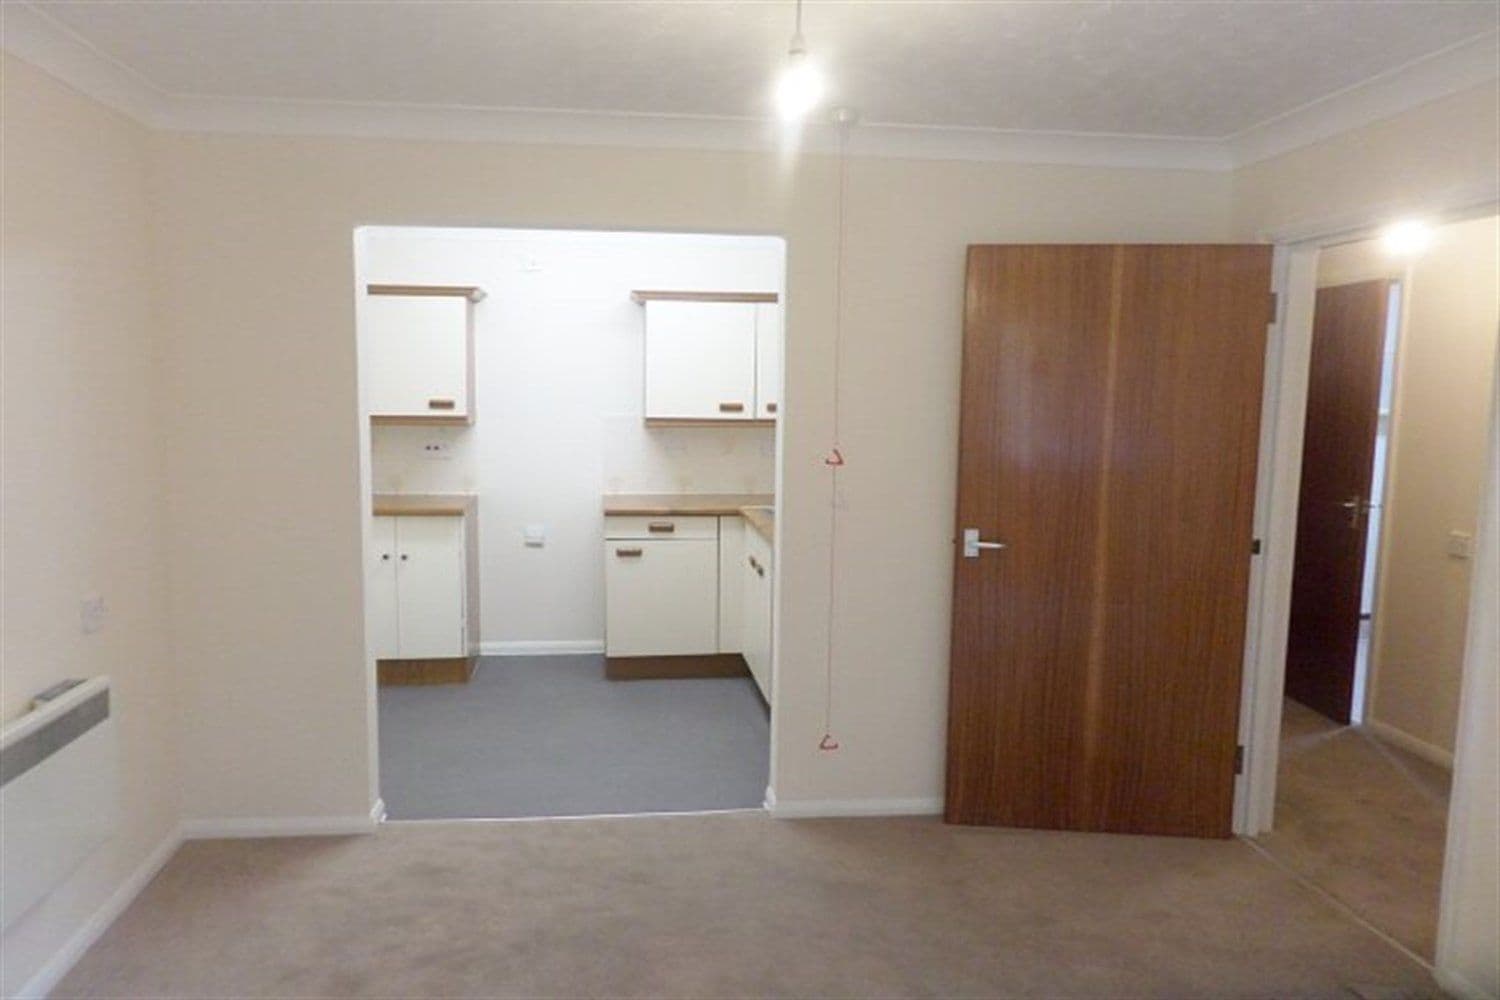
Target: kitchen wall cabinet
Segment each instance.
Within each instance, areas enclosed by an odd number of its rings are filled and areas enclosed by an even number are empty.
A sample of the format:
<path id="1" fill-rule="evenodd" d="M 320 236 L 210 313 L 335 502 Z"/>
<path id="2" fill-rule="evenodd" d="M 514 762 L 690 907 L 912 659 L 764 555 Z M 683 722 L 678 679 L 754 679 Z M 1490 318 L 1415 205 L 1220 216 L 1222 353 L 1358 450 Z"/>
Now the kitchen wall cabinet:
<path id="1" fill-rule="evenodd" d="M 689 518 L 607 518 L 604 550 L 606 581 L 606 653 L 608 657 L 686 656 L 718 653 L 718 548 L 717 517 Z M 683 529 L 681 533 L 660 530 L 660 526 Z"/>
<path id="2" fill-rule="evenodd" d="M 744 556 L 740 568 L 742 609 L 741 618 L 741 652 L 752 675 L 766 700 L 770 702 L 772 690 L 772 625 L 773 603 L 772 547 L 758 531 L 747 528 L 744 532 Z"/>
<path id="3" fill-rule="evenodd" d="M 361 316 L 360 335 L 366 390 L 366 403 L 373 423 L 468 424 L 474 421 L 474 357 L 472 304 L 484 295 L 479 289 L 465 286 L 410 286 L 370 285 Z"/>
<path id="4" fill-rule="evenodd" d="M 756 306 L 756 418 L 774 420 L 778 414 L 782 380 L 783 354 L 782 310 L 778 303 L 761 303 Z"/>
<path id="5" fill-rule="evenodd" d="M 778 408 L 781 373 L 781 322 L 778 298 L 774 293 L 694 293 L 635 292 L 645 311 L 644 419 L 663 423 L 740 422 L 774 419 Z"/>

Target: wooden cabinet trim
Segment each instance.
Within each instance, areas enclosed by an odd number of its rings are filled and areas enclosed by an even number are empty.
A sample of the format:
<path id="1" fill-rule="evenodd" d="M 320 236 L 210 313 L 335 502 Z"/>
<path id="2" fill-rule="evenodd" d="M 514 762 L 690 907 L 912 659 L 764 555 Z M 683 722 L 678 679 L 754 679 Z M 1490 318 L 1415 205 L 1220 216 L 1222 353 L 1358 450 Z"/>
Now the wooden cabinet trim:
<path id="1" fill-rule="evenodd" d="M 450 296 L 467 298 L 470 302 L 479 302 L 486 297 L 485 290 L 476 286 L 396 284 L 368 284 L 366 290 L 370 295 L 416 296 Z"/>
<path id="2" fill-rule="evenodd" d="M 650 290 L 634 290 L 631 294 L 632 302 L 643 304 L 649 301 L 677 301 L 735 303 L 779 303 L 779 294 L 774 292 L 729 292 Z"/>

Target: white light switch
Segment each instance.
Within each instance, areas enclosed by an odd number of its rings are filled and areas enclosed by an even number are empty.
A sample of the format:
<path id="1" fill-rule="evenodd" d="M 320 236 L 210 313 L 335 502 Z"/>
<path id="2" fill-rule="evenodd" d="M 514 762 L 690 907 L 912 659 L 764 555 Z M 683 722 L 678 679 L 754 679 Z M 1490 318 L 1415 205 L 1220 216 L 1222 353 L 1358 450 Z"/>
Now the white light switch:
<path id="1" fill-rule="evenodd" d="M 1463 531 L 1449 531 L 1446 548 L 1447 554 L 1451 557 L 1462 559 L 1467 559 L 1471 557 L 1473 540 L 1471 534 Z"/>
<path id="2" fill-rule="evenodd" d="M 524 526 L 523 533 L 524 544 L 528 547 L 540 548 L 545 546 L 546 538 L 546 530 L 544 525 L 532 524 Z"/>
<path id="3" fill-rule="evenodd" d="M 102 595 L 91 595 L 80 601 L 80 624 L 82 633 L 91 634 L 99 631 L 103 628 L 107 614 L 107 608 Z"/>

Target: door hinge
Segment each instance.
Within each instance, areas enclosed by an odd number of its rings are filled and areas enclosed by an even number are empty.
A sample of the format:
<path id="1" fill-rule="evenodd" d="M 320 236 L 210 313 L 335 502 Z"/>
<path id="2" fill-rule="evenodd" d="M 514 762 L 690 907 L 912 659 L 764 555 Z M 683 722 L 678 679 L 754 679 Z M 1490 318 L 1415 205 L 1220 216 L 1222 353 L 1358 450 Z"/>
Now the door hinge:
<path id="1" fill-rule="evenodd" d="M 1252 538 L 1251 551 L 1251 555 L 1261 555 L 1263 547 L 1261 538 Z"/>
<path id="2" fill-rule="evenodd" d="M 1235 750 L 1234 761 L 1234 774 L 1239 775 L 1243 773 L 1245 747 L 1242 745 L 1237 745 Z"/>

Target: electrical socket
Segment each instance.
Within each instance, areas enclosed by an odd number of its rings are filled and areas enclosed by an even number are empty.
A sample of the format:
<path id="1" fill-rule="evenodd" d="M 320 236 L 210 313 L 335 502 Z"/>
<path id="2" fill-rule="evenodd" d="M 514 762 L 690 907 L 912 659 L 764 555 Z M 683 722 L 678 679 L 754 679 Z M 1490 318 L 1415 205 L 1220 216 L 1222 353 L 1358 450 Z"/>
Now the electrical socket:
<path id="1" fill-rule="evenodd" d="M 1461 559 L 1471 559 L 1473 538 L 1470 533 L 1456 530 L 1449 532 L 1446 547 L 1447 554 L 1451 557 Z"/>

